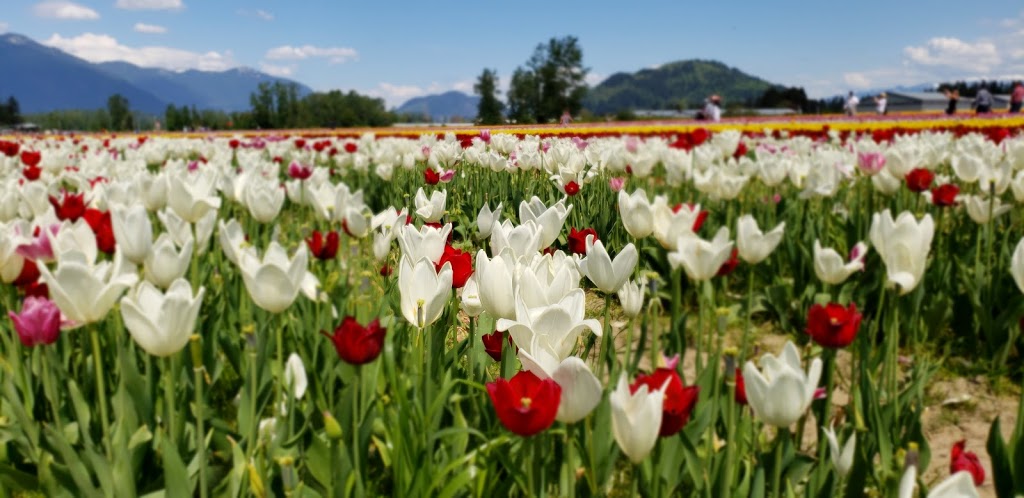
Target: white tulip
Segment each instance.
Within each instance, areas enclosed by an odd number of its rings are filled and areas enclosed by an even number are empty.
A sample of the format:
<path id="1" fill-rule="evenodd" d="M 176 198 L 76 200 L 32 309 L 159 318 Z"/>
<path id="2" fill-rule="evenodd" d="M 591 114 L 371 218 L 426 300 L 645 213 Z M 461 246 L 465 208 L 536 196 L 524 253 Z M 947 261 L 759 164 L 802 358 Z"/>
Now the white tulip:
<path id="1" fill-rule="evenodd" d="M 847 264 L 841 255 L 832 248 L 822 248 L 820 241 L 816 239 L 813 250 L 814 270 L 818 279 L 827 284 L 836 285 L 840 284 L 856 271 L 863 270 L 865 257 L 867 252 L 867 245 L 862 242 L 857 243 L 851 253 L 851 260 Z"/>
<path id="2" fill-rule="evenodd" d="M 744 215 L 737 221 L 737 237 L 736 244 L 740 258 L 751 264 L 759 263 L 768 257 L 781 242 L 786 222 L 781 223 L 765 235 L 762 231 L 754 218 L 750 215 Z"/>
<path id="3" fill-rule="evenodd" d="M 683 266 L 688 278 L 694 281 L 703 281 L 714 277 L 723 264 L 731 257 L 733 242 L 729 240 L 729 227 L 721 227 L 712 241 L 707 241 L 692 233 L 680 236 L 676 244 L 676 250 L 668 254 L 669 263 L 673 269 Z"/>
<path id="4" fill-rule="evenodd" d="M 934 223 L 930 214 L 926 214 L 919 223 L 911 212 L 902 212 L 895 221 L 888 209 L 881 213 L 877 213 L 873 215 L 870 231 L 870 240 L 886 266 L 888 282 L 899 286 L 901 295 L 908 293 L 914 289 L 923 277 L 934 233 Z"/>
<path id="5" fill-rule="evenodd" d="M 434 262 L 425 257 L 414 262 L 407 256 L 403 256 L 399 266 L 398 283 L 401 301 L 401 309 L 404 317 L 414 326 L 421 329 L 431 324 L 439 318 L 445 307 L 452 292 L 452 282 L 453 276 L 451 264 L 446 262 L 439 271 L 435 267 Z"/>
<path id="6" fill-rule="evenodd" d="M 1024 238 L 1022 238 L 1016 247 L 1011 259 L 1010 271 L 1019 289 L 1024 293 Z"/>
<path id="7" fill-rule="evenodd" d="M 595 241 L 589 236 L 586 241 L 586 256 L 579 261 L 580 274 L 587 276 L 596 287 L 603 292 L 609 294 L 616 293 L 623 285 L 633 272 L 639 259 L 639 256 L 634 245 L 630 243 L 612 260 L 605 248 L 603 242 L 599 240 Z"/>
<path id="8" fill-rule="evenodd" d="M 642 189 L 638 189 L 628 196 L 624 190 L 618 192 L 618 209 L 621 221 L 627 232 L 633 237 L 639 239 L 651 235 L 654 231 L 654 208 L 648 200 L 646 192 Z"/>
<path id="9" fill-rule="evenodd" d="M 476 238 L 479 240 L 487 239 L 491 234 L 492 229 L 495 222 L 499 222 L 502 214 L 503 203 L 498 204 L 493 212 L 486 202 L 481 208 L 476 219 L 477 234 Z"/>
<path id="10" fill-rule="evenodd" d="M 135 204 L 130 206 L 113 206 L 110 210 L 112 227 L 117 245 L 124 252 L 125 258 L 136 264 L 143 263 L 153 244 L 152 226 L 148 212 L 142 204 Z"/>
<path id="11" fill-rule="evenodd" d="M 833 465 L 840 477 L 844 477 L 848 474 L 852 467 L 854 454 L 856 446 L 856 432 L 852 433 L 840 450 L 840 445 L 836 435 L 832 427 L 826 428 L 821 428 L 828 441 L 830 449 L 830 453 Z"/>
<path id="12" fill-rule="evenodd" d="M 613 436 L 621 449 L 635 465 L 644 460 L 653 448 L 657 441 L 661 424 L 664 394 L 663 389 L 650 392 L 646 384 L 639 387 L 634 394 L 630 392 L 630 388 L 624 372 L 620 377 L 616 388 L 610 395 Z"/>
<path id="13" fill-rule="evenodd" d="M 138 345 L 149 354 L 161 357 L 169 356 L 183 349 L 193 333 L 205 290 L 201 287 L 194 297 L 191 285 L 185 279 L 176 279 L 165 294 L 147 281 L 143 281 L 121 299 L 121 313 L 125 326 Z"/>
<path id="14" fill-rule="evenodd" d="M 193 250 L 193 240 L 188 240 L 179 251 L 168 233 L 162 233 L 144 259 L 144 275 L 146 280 L 166 290 L 175 280 L 184 276 L 191 261 Z"/>
<path id="15" fill-rule="evenodd" d="M 808 371 L 804 372 L 798 350 L 791 341 L 787 341 L 780 356 L 765 354 L 760 360 L 760 371 L 751 360 L 745 363 L 743 374 L 748 402 L 755 414 L 766 423 L 770 424 L 782 429 L 787 428 L 804 415 L 812 400 L 822 372 L 822 363 L 820 358 L 813 358 Z"/>

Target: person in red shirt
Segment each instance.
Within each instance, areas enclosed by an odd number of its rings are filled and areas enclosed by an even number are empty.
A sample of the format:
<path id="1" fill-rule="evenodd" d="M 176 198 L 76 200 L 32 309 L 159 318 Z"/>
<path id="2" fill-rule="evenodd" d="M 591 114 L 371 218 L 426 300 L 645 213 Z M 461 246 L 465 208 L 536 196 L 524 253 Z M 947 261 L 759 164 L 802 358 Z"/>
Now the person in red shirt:
<path id="1" fill-rule="evenodd" d="M 1019 80 L 1015 84 L 1011 94 L 1009 113 L 1019 113 L 1024 102 L 1024 86 Z"/>

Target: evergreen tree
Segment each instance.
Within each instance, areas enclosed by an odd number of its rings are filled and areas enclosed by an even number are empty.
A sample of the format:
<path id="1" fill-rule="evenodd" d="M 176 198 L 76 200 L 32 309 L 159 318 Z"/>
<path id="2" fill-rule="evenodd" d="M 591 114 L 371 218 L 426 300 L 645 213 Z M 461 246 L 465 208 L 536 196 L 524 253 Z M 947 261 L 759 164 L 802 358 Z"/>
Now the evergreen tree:
<path id="1" fill-rule="evenodd" d="M 107 108 L 107 112 L 109 116 L 111 129 L 120 131 L 125 130 L 132 130 L 134 127 L 134 120 L 131 112 L 129 100 L 120 94 L 114 94 L 108 99 Z"/>
<path id="2" fill-rule="evenodd" d="M 484 69 L 477 82 L 474 86 L 474 92 L 481 96 L 478 106 L 478 110 L 477 121 L 481 124 L 488 125 L 504 123 L 502 113 L 505 105 L 497 99 L 497 94 L 501 91 L 497 90 L 498 83 L 498 79 L 496 71 L 491 69 Z"/>
<path id="3" fill-rule="evenodd" d="M 567 110 L 574 115 L 578 114 L 587 91 L 585 80 L 588 69 L 582 66 L 582 52 L 576 37 L 569 36 L 561 39 L 553 38 L 546 44 L 541 44 L 536 47 L 533 55 L 526 65 L 526 69 L 518 68 L 513 75 L 509 92 L 509 101 L 510 113 L 519 121 L 527 120 L 542 123 L 557 120 L 563 111 Z"/>

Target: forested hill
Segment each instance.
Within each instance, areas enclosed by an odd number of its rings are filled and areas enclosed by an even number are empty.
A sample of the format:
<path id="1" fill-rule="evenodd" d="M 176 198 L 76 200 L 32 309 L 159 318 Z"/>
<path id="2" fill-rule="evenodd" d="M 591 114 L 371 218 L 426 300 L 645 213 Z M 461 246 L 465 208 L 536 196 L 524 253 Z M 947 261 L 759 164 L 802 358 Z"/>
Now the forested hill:
<path id="1" fill-rule="evenodd" d="M 755 100 L 763 94 L 766 89 L 775 85 L 717 61 L 697 60 L 685 60 L 664 64 L 656 68 L 643 69 L 635 73 L 616 73 L 590 89 L 583 106 L 596 114 L 612 114 L 623 110 L 692 108 L 701 106 L 705 98 L 712 94 L 719 94 L 727 106 L 730 102 L 745 103 Z"/>

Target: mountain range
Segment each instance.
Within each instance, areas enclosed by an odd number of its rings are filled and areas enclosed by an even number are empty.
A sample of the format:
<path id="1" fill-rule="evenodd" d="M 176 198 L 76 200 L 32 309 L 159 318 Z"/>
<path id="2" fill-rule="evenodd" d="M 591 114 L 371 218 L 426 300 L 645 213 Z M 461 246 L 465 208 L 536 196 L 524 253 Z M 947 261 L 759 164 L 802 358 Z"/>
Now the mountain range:
<path id="1" fill-rule="evenodd" d="M 457 91 L 450 91 L 440 94 L 411 98 L 393 111 L 399 114 L 427 117 L 436 122 L 448 122 L 454 120 L 471 121 L 477 116 L 480 97 L 475 95 L 470 95 Z"/>
<path id="2" fill-rule="evenodd" d="M 142 67 L 124 62 L 91 63 L 57 49 L 43 45 L 23 35 L 9 33 L 0 35 L 0 60 L 3 64 L 5 75 L 0 80 L 0 98 L 15 97 L 23 114 L 39 113 L 67 109 L 90 109 L 105 108 L 110 95 L 120 94 L 128 100 L 132 109 L 153 114 L 162 114 L 168 105 L 193 106 L 199 109 L 214 109 L 228 111 L 240 111 L 250 108 L 249 97 L 261 82 L 296 83 L 302 96 L 313 92 L 309 87 L 290 80 L 279 78 L 248 68 L 238 68 L 217 72 L 191 70 L 178 72 L 163 69 Z"/>

